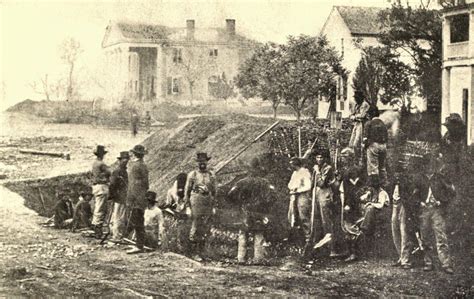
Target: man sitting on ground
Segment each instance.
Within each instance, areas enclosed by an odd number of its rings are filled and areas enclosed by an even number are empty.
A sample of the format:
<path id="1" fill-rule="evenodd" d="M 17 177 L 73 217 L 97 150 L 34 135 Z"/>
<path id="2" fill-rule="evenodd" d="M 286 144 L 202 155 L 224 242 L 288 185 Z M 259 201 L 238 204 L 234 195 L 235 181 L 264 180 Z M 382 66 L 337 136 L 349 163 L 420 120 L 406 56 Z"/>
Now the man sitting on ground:
<path id="1" fill-rule="evenodd" d="M 93 196 L 92 192 L 89 189 L 80 193 L 79 201 L 75 204 L 72 228 L 73 233 L 76 229 L 83 228 L 92 228 L 91 222 L 92 214 L 92 210 L 90 204 L 90 202 Z"/>
<path id="2" fill-rule="evenodd" d="M 66 228 L 71 225 L 72 220 L 73 216 L 73 208 L 72 203 L 70 200 L 69 192 L 61 190 L 57 192 L 56 196 L 58 200 L 54 208 L 54 228 Z"/>

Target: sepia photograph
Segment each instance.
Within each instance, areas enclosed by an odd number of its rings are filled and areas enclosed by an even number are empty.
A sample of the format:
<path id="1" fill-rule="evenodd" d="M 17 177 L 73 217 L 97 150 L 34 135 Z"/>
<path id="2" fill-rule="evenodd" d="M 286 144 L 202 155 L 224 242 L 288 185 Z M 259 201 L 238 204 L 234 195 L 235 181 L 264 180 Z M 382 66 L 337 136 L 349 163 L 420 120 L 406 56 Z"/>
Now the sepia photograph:
<path id="1" fill-rule="evenodd" d="M 34 0 L 1 0 L 0 11 L 0 298 L 120 297 L 125 298 L 241 297 L 474 298 L 474 0 Z"/>

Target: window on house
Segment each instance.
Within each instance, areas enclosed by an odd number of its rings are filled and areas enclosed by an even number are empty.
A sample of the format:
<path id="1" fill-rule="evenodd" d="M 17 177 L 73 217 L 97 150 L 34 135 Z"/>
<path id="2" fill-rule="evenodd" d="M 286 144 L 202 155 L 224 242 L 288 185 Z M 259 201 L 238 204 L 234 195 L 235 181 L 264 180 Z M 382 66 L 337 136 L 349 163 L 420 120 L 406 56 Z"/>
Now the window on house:
<path id="1" fill-rule="evenodd" d="M 178 94 L 180 90 L 179 83 L 179 79 L 177 78 L 173 78 L 172 83 L 172 93 L 174 94 Z"/>
<path id="2" fill-rule="evenodd" d="M 345 107 L 345 102 L 343 101 L 339 101 L 340 104 L 339 111 L 344 111 Z"/>
<path id="3" fill-rule="evenodd" d="M 138 92 L 138 82 L 136 79 L 134 83 L 134 88 L 135 92 Z"/>
<path id="4" fill-rule="evenodd" d="M 173 62 L 177 63 L 181 63 L 182 61 L 182 49 L 178 48 L 173 48 Z"/>
<path id="5" fill-rule="evenodd" d="M 453 43 L 464 42 L 469 40 L 469 25 L 470 21 L 469 18 L 469 14 L 460 14 L 462 15 L 457 15 L 453 17 L 452 16 L 450 27 L 450 42 Z"/>
<path id="6" fill-rule="evenodd" d="M 218 49 L 210 49 L 209 54 L 210 57 L 217 57 L 218 55 Z"/>

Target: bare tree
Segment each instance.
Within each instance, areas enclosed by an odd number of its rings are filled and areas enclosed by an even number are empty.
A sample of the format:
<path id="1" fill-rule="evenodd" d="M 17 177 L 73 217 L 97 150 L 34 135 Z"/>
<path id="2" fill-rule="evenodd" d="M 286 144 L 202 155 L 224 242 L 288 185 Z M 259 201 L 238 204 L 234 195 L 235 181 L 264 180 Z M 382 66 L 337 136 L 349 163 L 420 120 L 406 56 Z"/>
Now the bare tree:
<path id="1" fill-rule="evenodd" d="M 34 92 L 45 96 L 47 101 L 48 101 L 52 100 L 50 96 L 52 92 L 52 88 L 51 87 L 48 83 L 48 74 L 45 74 L 44 77 L 40 78 L 39 82 L 35 81 L 29 84 L 29 85 Z"/>
<path id="2" fill-rule="evenodd" d="M 61 56 L 61 60 L 67 65 L 68 69 L 67 87 L 66 94 L 66 99 L 67 101 L 72 99 L 76 91 L 77 93 L 75 82 L 73 77 L 74 71 L 78 57 L 83 51 L 81 47 L 80 42 L 73 38 L 68 38 L 63 41 L 60 48 Z"/>
<path id="3" fill-rule="evenodd" d="M 183 54 L 178 57 L 177 65 L 182 69 L 184 79 L 186 80 L 189 88 L 190 98 L 190 102 L 192 106 L 194 98 L 194 90 L 196 86 L 197 81 L 205 74 L 209 76 L 216 67 L 215 60 L 211 58 L 206 50 L 199 48 L 196 49 L 191 47 L 186 47 Z"/>

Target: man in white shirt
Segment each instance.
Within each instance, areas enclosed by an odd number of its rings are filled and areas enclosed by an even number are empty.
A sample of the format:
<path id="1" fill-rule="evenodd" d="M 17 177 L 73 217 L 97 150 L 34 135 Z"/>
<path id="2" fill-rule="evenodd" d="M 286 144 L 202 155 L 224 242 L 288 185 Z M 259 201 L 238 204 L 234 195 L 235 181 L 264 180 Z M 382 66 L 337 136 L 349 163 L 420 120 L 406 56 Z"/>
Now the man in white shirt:
<path id="1" fill-rule="evenodd" d="M 312 204 L 311 197 L 311 174 L 309 170 L 303 166 L 301 159 L 294 157 L 290 160 L 290 164 L 294 170 L 291 177 L 288 187 L 290 195 L 290 201 L 288 215 L 289 222 L 291 227 L 299 226 L 302 228 L 305 240 L 304 256 L 306 256 L 311 245 L 312 234 L 311 221 Z"/>
<path id="2" fill-rule="evenodd" d="M 144 218 L 146 239 L 147 243 L 152 247 L 157 247 L 161 245 L 161 241 L 163 237 L 164 233 L 163 226 L 163 214 L 160 208 L 156 204 L 156 193 L 152 191 L 148 191 L 146 194 L 146 197 L 148 204 L 144 214 Z"/>

